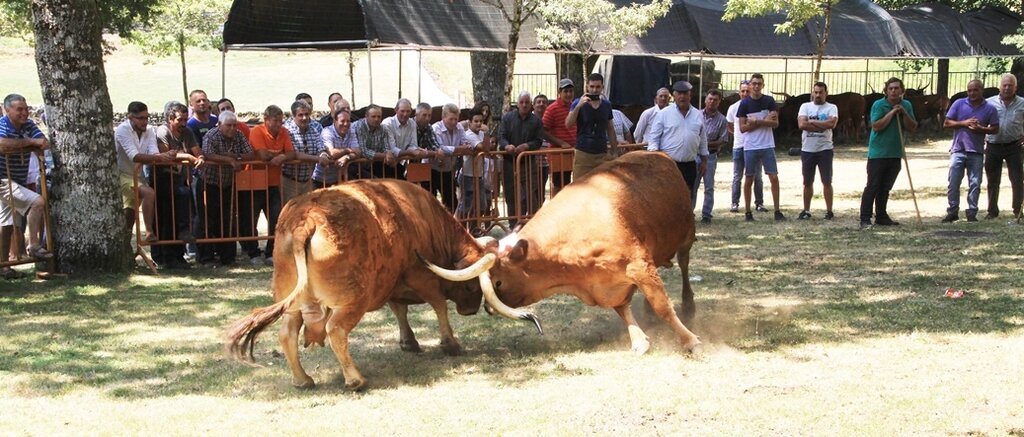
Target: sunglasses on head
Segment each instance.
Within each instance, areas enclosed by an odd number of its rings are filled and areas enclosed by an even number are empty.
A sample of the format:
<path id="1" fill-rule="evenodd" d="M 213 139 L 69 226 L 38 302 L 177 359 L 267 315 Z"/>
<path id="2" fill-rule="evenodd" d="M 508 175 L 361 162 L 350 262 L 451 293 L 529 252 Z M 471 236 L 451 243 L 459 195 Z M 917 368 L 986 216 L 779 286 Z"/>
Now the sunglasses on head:
<path id="1" fill-rule="evenodd" d="M 750 80 L 741 80 L 740 83 L 740 85 L 748 85 L 750 84 Z"/>

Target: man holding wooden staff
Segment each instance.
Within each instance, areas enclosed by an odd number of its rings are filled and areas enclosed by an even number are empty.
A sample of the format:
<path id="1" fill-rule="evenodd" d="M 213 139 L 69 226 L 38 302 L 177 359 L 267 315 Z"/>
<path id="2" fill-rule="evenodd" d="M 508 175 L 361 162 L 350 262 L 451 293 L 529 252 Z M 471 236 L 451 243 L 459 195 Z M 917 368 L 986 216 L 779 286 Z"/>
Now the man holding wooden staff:
<path id="1" fill-rule="evenodd" d="M 871 130 L 868 147 L 867 174 L 867 183 L 861 200 L 860 217 L 860 228 L 864 229 L 872 227 L 872 207 L 874 207 L 875 224 L 882 226 L 895 226 L 900 224 L 892 219 L 887 212 L 887 204 L 890 192 L 901 169 L 901 159 L 903 155 L 902 135 L 899 130 L 904 127 L 912 132 L 918 127 L 910 102 L 902 98 L 905 90 L 903 83 L 900 79 L 894 77 L 886 81 L 885 92 L 886 98 L 877 100 L 872 106 L 870 114 Z"/>

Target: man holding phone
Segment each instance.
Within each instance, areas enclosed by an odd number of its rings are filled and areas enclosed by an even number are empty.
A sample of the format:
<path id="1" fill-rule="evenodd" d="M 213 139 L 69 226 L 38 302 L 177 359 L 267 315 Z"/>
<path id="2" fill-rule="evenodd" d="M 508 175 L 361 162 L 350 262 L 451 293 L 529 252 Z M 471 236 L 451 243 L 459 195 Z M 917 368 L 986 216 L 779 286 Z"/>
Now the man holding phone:
<path id="1" fill-rule="evenodd" d="M 575 156 L 573 164 L 573 172 L 575 180 L 582 177 L 604 162 L 611 159 L 608 153 L 610 144 L 613 151 L 618 146 L 614 130 L 612 108 L 610 102 L 601 97 L 604 79 L 601 74 L 593 73 L 587 79 L 587 93 L 574 101 L 571 105 L 565 124 L 567 128 L 576 127 L 576 133 Z"/>

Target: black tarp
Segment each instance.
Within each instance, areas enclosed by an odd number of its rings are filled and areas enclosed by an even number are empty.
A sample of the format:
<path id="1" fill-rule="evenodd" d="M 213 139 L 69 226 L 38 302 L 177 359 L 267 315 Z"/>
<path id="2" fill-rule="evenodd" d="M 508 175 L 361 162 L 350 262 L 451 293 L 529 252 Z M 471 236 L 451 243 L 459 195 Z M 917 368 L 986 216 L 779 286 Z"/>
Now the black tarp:
<path id="1" fill-rule="evenodd" d="M 670 67 L 671 61 L 668 59 L 649 56 L 631 56 L 618 55 L 604 59 L 598 66 L 598 70 L 605 78 L 605 96 L 617 105 L 637 105 L 650 106 L 653 102 L 653 97 L 659 88 L 667 86 L 670 75 Z"/>
<path id="2" fill-rule="evenodd" d="M 505 50 L 509 26 L 497 9 L 477 0 L 235 0 L 224 28 L 226 49 L 257 48 L 327 49 L 366 48 L 368 43 L 375 46 L 462 50 Z M 1017 32 L 1022 20 L 1021 15 L 999 8 L 987 7 L 965 14 L 937 4 L 924 4 L 890 12 L 867 0 L 843 0 L 834 7 L 832 29 L 826 55 L 833 58 L 964 57 L 1021 54 L 1017 48 L 1001 44 L 1003 36 Z M 705 54 L 723 56 L 808 57 L 815 55 L 814 33 L 821 20 L 813 20 L 792 36 L 774 34 L 775 25 L 783 21 L 783 13 L 754 18 L 739 18 L 727 23 L 721 21 L 726 0 L 675 0 L 671 9 L 645 36 L 629 38 L 623 48 L 611 51 L 597 46 L 598 53 L 666 55 Z M 522 28 L 518 49 L 525 52 L 540 50 L 535 34 L 535 20 L 530 20 Z M 613 0 L 620 5 L 628 5 L 636 0 Z"/>

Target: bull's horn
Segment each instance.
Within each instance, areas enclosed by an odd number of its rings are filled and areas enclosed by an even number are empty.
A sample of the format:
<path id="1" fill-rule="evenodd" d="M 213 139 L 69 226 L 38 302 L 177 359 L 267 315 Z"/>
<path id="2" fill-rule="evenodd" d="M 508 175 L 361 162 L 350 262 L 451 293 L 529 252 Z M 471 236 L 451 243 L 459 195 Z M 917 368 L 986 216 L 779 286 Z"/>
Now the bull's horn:
<path id="1" fill-rule="evenodd" d="M 492 243 L 493 242 L 497 242 L 497 241 L 494 237 L 488 236 L 481 236 L 474 239 L 481 248 L 486 248 L 488 244 Z"/>
<path id="2" fill-rule="evenodd" d="M 455 282 L 460 282 L 470 280 L 478 277 L 494 265 L 496 259 L 496 255 L 492 253 L 486 254 L 473 264 L 461 270 L 451 270 L 440 267 L 427 260 L 417 252 L 419 259 L 425 264 L 427 268 L 440 277 L 447 280 Z"/>
<path id="3" fill-rule="evenodd" d="M 489 271 L 485 271 L 478 275 L 483 296 L 487 303 L 494 311 L 503 316 L 513 319 L 525 320 L 533 322 L 540 334 L 544 334 L 540 320 L 532 313 L 511 308 L 500 301 L 495 292 L 489 275 Z"/>

